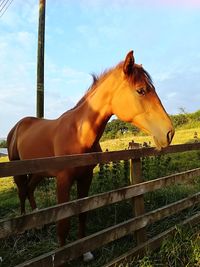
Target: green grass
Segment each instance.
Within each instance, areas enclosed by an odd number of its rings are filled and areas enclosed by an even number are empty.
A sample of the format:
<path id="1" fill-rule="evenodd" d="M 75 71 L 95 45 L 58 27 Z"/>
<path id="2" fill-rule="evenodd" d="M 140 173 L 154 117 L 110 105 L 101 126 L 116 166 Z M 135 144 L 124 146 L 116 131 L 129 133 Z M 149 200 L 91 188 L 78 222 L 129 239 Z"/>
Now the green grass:
<path id="1" fill-rule="evenodd" d="M 107 148 L 110 151 L 116 150 L 120 150 L 127 149 L 130 141 L 134 140 L 134 142 L 142 144 L 145 142 L 149 143 L 150 141 L 151 143 L 151 145 L 154 146 L 154 142 L 152 137 L 147 135 L 136 136 L 128 134 L 124 134 L 119 138 L 103 141 L 101 142 L 101 146 L 104 152 Z M 194 132 L 197 132 L 199 137 L 200 137 L 200 126 L 195 128 L 189 129 L 185 129 L 177 130 L 175 133 L 172 143 L 172 145 L 178 144 L 182 144 L 194 141 Z"/>
<path id="2" fill-rule="evenodd" d="M 31 230 L 22 235 L 16 235 L 0 241 L 0 255 L 3 259 L 0 267 L 9 267 L 42 254 L 58 247 L 56 239 L 56 226 L 53 224 L 40 230 Z M 155 254 L 148 254 L 142 259 L 133 264 L 127 265 L 136 267 L 165 266 L 192 267 L 192 265 L 182 265 L 177 260 L 184 257 L 193 259 L 193 266 L 200 266 L 199 249 L 199 237 L 193 233 L 188 235 L 192 238 L 192 242 L 185 242 L 189 252 L 184 249 L 182 254 L 176 244 L 180 245 L 182 241 L 176 242 L 176 240 L 169 239 L 169 243 L 163 245 L 163 249 Z M 200 167 L 200 152 L 193 151 L 157 157 L 143 158 L 143 177 L 147 180 L 197 167 Z M 127 219 L 132 217 L 132 207 L 130 201 L 123 201 L 122 203 L 118 203 L 90 212 L 88 220 L 88 235 Z M 192 182 L 186 185 L 176 185 L 149 193 L 145 195 L 145 206 L 147 211 L 149 211 L 200 191 L 200 178 L 196 177 Z M 98 172 L 100 168 L 95 168 L 95 174 L 91 186 L 90 195 L 120 187 L 128 183 L 127 177 L 129 170 L 123 162 L 105 165 L 103 175 Z M 113 242 L 94 251 L 95 259 L 92 263 L 86 265 L 79 259 L 65 265 L 67 266 L 80 267 L 84 266 L 93 267 L 101 266 L 136 245 L 131 234 L 119 240 Z M 17 190 L 12 178 L 0 178 L 0 216 L 2 219 L 8 217 L 19 215 L 19 201 L 17 195 Z M 51 179 L 43 183 L 37 188 L 36 197 L 39 208 L 47 207 L 56 203 L 56 197 L 55 180 Z M 190 215 L 195 213 L 200 207 L 185 211 L 179 214 L 153 224 L 148 227 L 148 236 L 152 237 L 175 224 L 178 224 Z M 132 139 L 136 142 L 144 142 L 152 141 L 151 137 L 147 136 L 123 136 L 125 137 L 112 140 L 101 142 L 103 149 L 115 150 L 119 150 L 127 148 L 128 144 Z M 196 129 L 182 130 L 177 131 L 172 144 L 192 142 L 195 130 L 200 137 L 200 128 L 194 128 Z M 73 216 L 72 220 L 69 241 L 76 240 L 77 226 L 77 218 Z M 168 259 L 176 260 L 180 265 L 168 265 Z M 76 198 L 76 187 L 74 186 L 72 192 L 72 198 Z M 9 160 L 5 157 L 0 159 L 0 162 Z M 27 202 L 27 209 L 31 209 Z M 177 251 L 172 249 L 177 247 Z M 165 260 L 165 265 L 161 262 Z"/>
<path id="3" fill-rule="evenodd" d="M 165 267 L 167 266 L 172 267 L 200 267 L 200 241 L 199 228 L 191 228 L 190 226 L 184 227 L 177 226 L 175 234 L 163 241 L 161 248 L 157 251 L 153 253 L 147 252 L 146 256 L 139 260 L 135 263 L 126 265 L 128 267 L 158 267 L 156 266 Z"/>

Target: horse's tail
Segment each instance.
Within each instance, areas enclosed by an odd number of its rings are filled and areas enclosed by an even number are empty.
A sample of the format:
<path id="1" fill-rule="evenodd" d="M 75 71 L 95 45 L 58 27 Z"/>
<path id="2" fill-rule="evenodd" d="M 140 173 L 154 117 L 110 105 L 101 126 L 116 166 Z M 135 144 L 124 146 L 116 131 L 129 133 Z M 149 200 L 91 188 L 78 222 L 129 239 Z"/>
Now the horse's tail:
<path id="1" fill-rule="evenodd" d="M 7 142 L 8 156 L 10 161 L 15 160 L 19 160 L 20 158 L 18 151 L 17 144 L 17 129 L 18 131 L 19 121 L 10 131 L 7 137 Z"/>

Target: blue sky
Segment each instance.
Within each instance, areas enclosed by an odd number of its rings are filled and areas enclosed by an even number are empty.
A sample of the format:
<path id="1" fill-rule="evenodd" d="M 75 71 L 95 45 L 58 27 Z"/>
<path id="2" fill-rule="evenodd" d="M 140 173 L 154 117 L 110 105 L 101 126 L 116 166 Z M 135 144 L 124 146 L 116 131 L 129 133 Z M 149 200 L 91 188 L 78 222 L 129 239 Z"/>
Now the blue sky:
<path id="1" fill-rule="evenodd" d="M 70 108 L 79 100 L 91 83 L 91 73 L 99 73 L 123 60 L 129 50 L 134 50 L 137 63 L 142 63 L 145 69 L 151 74 L 158 93 L 168 113 L 173 114 L 178 113 L 180 107 L 184 107 L 187 112 L 192 112 L 200 109 L 200 0 L 194 0 L 147 0 L 47 0 L 46 7 L 46 35 L 45 58 L 45 118 L 55 118 Z M 0 137 L 5 137 L 14 124 L 24 116 L 35 115 L 36 103 L 36 68 L 37 46 L 38 12 L 38 0 L 14 0 L 0 20 Z"/>

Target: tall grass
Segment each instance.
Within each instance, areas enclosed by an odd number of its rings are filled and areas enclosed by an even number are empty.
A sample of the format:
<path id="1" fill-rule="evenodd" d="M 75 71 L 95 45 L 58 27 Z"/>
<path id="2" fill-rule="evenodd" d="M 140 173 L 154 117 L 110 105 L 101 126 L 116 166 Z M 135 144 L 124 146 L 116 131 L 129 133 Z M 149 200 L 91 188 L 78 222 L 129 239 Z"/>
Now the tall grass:
<path id="1" fill-rule="evenodd" d="M 196 228 L 191 228 L 190 226 L 186 227 L 177 226 L 175 234 L 163 241 L 162 245 L 159 251 L 153 253 L 147 252 L 147 255 L 140 260 L 136 263 L 132 264 L 128 264 L 127 266 L 138 267 L 154 267 L 158 266 L 165 267 L 200 267 L 200 236 Z"/>

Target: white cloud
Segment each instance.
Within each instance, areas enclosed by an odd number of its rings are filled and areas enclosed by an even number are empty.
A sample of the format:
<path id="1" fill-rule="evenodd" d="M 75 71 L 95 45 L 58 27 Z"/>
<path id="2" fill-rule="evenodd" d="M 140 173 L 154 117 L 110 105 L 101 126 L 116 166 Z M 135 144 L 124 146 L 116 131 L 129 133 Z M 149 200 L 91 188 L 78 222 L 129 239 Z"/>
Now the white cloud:
<path id="1" fill-rule="evenodd" d="M 188 111 L 189 112 L 193 112 L 199 109 L 200 109 L 199 98 L 200 100 L 199 85 L 199 76 L 200 72 L 194 72 L 190 69 L 185 68 L 181 71 L 176 72 L 172 75 L 168 77 L 168 79 L 159 80 L 157 84 L 157 86 L 159 89 L 159 94 L 164 105 L 169 113 L 178 113 L 180 107 L 185 107 Z"/>
<path id="2" fill-rule="evenodd" d="M 143 0 L 109 0 L 111 1 L 103 0 L 79 0 L 83 6 L 88 6 L 88 5 L 92 8 L 108 7 L 109 6 L 122 8 L 124 5 L 128 6 L 132 6 L 153 7 L 151 6 L 156 7 L 160 6 L 167 7 L 179 7 L 196 8 L 200 8 L 200 4 L 199 0 L 189 0 L 191 1 L 185 0 L 161 0 L 163 1 L 157 0 L 147 0 L 149 1 Z"/>
<path id="3" fill-rule="evenodd" d="M 92 78 L 91 75 L 80 70 L 75 69 L 69 66 L 63 66 L 59 67 L 52 63 L 50 59 L 51 58 L 47 58 L 46 71 L 45 86 L 48 91 L 52 94 L 56 94 L 56 95 L 61 98 L 67 99 L 67 101 L 66 105 L 72 107 L 81 97 L 92 82 Z M 63 112 L 67 110 L 65 105 L 63 111 Z M 71 96 L 70 98 L 68 97 Z"/>
<path id="4" fill-rule="evenodd" d="M 177 92 L 172 92 L 168 94 L 167 93 L 167 98 L 172 98 L 176 96 L 177 96 Z"/>
<path id="5" fill-rule="evenodd" d="M 170 113 L 180 106 L 186 106 L 187 110 L 199 108 L 199 90 L 200 78 L 198 43 L 199 43 L 198 14 L 193 15 L 186 12 L 182 15 L 173 11 L 169 13 L 162 9 L 148 9 L 149 4 L 158 5 L 158 0 L 147 1 L 131 0 L 96 0 L 70 0 L 64 1 L 47 1 L 45 69 L 45 116 L 53 118 L 64 112 L 78 101 L 93 81 L 87 72 L 94 70 L 100 71 L 120 61 L 129 49 L 135 49 L 137 61 L 148 66 L 148 70 L 157 84 L 160 96 Z M 0 36 L 0 59 L 1 65 L 0 78 L 0 106 L 4 112 L 0 114 L 1 129 L 5 133 L 16 120 L 27 115 L 35 115 L 36 73 L 38 14 L 38 2 L 33 0 L 19 0 L 14 2 L 1 19 Z M 146 9 L 138 8 L 145 3 Z M 168 6 L 174 7 L 171 0 Z M 178 19 L 185 22 L 177 23 Z M 129 7 L 134 4 L 134 9 Z M 167 1 L 162 2 L 167 5 Z"/>
<path id="6" fill-rule="evenodd" d="M 16 37 L 17 38 L 15 38 L 18 43 L 23 49 L 27 49 L 30 48 L 30 50 L 33 46 L 33 43 L 35 43 L 35 37 L 37 37 L 33 34 L 29 32 L 25 31 L 20 31 L 22 32 L 17 32 Z"/>
<path id="7" fill-rule="evenodd" d="M 81 71 L 76 70 L 70 67 L 64 67 L 62 70 L 62 75 L 67 78 L 74 79 L 81 79 L 88 80 L 90 77 L 90 75 L 85 73 Z"/>
<path id="8" fill-rule="evenodd" d="M 21 0 L 17 0 L 19 1 L 13 1 L 9 8 L 1 18 L 1 22 L 3 26 L 4 27 L 8 27 L 14 29 L 18 29 L 19 27 L 23 28 L 27 28 L 31 25 L 36 25 L 36 24 L 38 20 L 39 9 L 38 2 L 36 3 L 35 1 L 31 0 L 25 0 L 27 1 Z"/>
<path id="9" fill-rule="evenodd" d="M 29 0 L 16 5 L 15 0 L 1 19 L 0 38 L 0 55 L 1 69 L 0 76 L 1 74 L 0 85 L 0 102 L 1 110 L 3 110 L 0 115 L 1 127 L 0 136 L 6 136 L 10 128 L 21 118 L 28 115 L 35 115 L 35 88 L 36 80 L 35 82 L 36 66 L 36 31 L 37 33 L 36 23 L 33 19 L 35 16 L 35 8 L 36 4 L 34 2 Z"/>
<path id="10" fill-rule="evenodd" d="M 162 82 L 166 80 L 168 80 L 172 77 L 173 73 L 172 75 L 171 71 L 166 71 L 165 69 L 165 71 L 158 73 L 154 74 L 154 79 L 158 81 L 158 82 Z"/>

